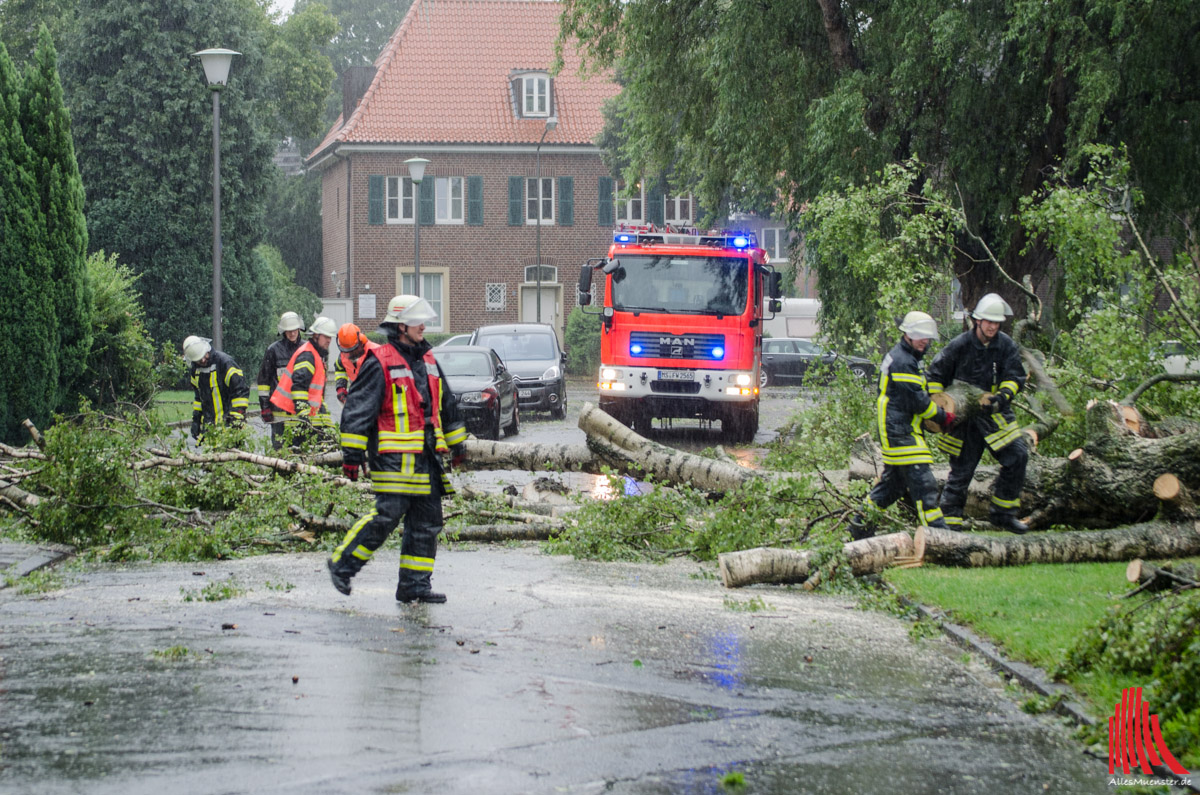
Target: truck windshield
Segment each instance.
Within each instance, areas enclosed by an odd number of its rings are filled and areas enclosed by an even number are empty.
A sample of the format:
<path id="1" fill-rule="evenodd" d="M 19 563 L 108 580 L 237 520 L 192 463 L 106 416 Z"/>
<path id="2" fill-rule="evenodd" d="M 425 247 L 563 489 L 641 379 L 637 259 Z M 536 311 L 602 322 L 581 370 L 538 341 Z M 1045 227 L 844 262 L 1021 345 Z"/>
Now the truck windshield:
<path id="1" fill-rule="evenodd" d="M 624 311 L 650 311 L 715 315 L 740 315 L 746 310 L 749 278 L 748 260 L 744 258 L 717 256 L 657 256 L 623 255 L 618 258 L 620 267 L 612 272 L 611 300 L 614 309 Z"/>

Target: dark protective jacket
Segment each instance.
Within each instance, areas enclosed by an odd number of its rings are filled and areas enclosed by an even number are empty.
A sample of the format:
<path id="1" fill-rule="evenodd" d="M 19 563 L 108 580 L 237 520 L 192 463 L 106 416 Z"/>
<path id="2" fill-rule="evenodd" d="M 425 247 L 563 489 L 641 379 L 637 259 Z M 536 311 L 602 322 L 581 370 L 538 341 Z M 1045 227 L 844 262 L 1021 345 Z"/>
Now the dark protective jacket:
<path id="1" fill-rule="evenodd" d="M 341 419 L 341 441 L 344 464 L 361 464 L 366 457 L 370 464 L 370 475 L 377 493 L 417 495 L 454 494 L 441 460 L 441 453 L 457 451 L 468 435 L 456 403 L 426 342 L 416 346 L 400 343 L 397 336 L 389 335 L 389 343 L 367 353 L 356 378 L 351 384 Z"/>
<path id="2" fill-rule="evenodd" d="M 332 420 L 324 403 L 324 393 L 326 385 L 326 372 L 325 357 L 327 352 L 318 347 L 310 340 L 302 344 L 294 353 L 271 396 L 271 404 L 282 411 L 284 421 L 306 418 L 314 425 L 332 427 Z"/>
<path id="3" fill-rule="evenodd" d="M 294 343 L 283 336 L 268 347 L 263 358 L 257 378 L 257 390 L 260 409 L 267 410 L 271 407 L 270 398 L 278 382 L 279 377 L 284 373 L 291 358 L 295 352 L 304 342 L 303 337 L 298 335 Z"/>
<path id="4" fill-rule="evenodd" d="M 223 352 L 211 350 L 208 364 L 203 366 L 193 363 L 190 367 L 190 380 L 194 390 L 193 413 L 191 428 L 192 435 L 198 437 L 204 425 L 223 423 L 228 424 L 244 420 L 248 407 L 249 387 L 242 371 L 233 358 Z"/>
<path id="5" fill-rule="evenodd" d="M 984 346 L 973 329 L 956 336 L 935 358 L 929 368 L 928 381 L 930 393 L 942 392 L 957 380 L 996 394 L 1004 393 L 1011 400 L 1026 384 L 1026 375 L 1021 362 L 1019 347 L 1006 333 L 999 332 L 990 344 Z M 962 450 L 962 441 L 970 427 L 976 427 L 991 450 L 1001 449 L 1021 437 L 1021 430 L 1015 421 L 1015 414 L 1010 406 L 1006 406 L 998 415 L 979 416 L 938 437 L 938 446 L 952 455 L 959 455 Z"/>
<path id="6" fill-rule="evenodd" d="M 932 418 L 940 424 L 945 424 L 945 412 L 930 400 L 920 363 L 924 353 L 913 348 L 903 337 L 884 358 L 881 365 L 877 406 L 877 420 L 884 464 L 892 465 L 932 464 L 932 456 L 926 443 L 921 425 L 922 420 Z"/>

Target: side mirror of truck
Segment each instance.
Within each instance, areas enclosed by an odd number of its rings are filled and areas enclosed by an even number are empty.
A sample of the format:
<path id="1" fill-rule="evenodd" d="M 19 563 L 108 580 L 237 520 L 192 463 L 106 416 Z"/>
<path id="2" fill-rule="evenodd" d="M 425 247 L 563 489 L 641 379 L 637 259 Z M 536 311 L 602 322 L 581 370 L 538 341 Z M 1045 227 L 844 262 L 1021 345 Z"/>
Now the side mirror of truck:
<path id="1" fill-rule="evenodd" d="M 767 310 L 773 314 L 779 314 L 782 310 L 782 299 L 777 298 L 768 299 Z"/>
<path id="2" fill-rule="evenodd" d="M 773 270 L 770 275 L 768 290 L 768 297 L 774 299 L 780 299 L 782 296 L 782 273 Z M 771 310 L 775 312 L 780 310 Z"/>
<path id="3" fill-rule="evenodd" d="M 578 290 L 579 302 L 580 306 L 586 306 L 590 304 L 591 300 L 591 281 L 593 266 L 589 263 L 582 266 L 579 279 Z"/>

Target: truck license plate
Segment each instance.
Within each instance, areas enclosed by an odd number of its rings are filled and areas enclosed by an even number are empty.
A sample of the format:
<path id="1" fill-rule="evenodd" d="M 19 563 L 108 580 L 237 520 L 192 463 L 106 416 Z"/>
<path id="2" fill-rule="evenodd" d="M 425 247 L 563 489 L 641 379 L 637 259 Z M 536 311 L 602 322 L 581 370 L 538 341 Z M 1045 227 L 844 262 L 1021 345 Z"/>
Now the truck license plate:
<path id="1" fill-rule="evenodd" d="M 659 380 L 681 381 L 694 381 L 694 370 L 658 370 L 658 376 Z"/>
<path id="2" fill-rule="evenodd" d="M 518 389 L 518 398 L 527 398 L 531 397 L 532 393 L 532 389 Z"/>

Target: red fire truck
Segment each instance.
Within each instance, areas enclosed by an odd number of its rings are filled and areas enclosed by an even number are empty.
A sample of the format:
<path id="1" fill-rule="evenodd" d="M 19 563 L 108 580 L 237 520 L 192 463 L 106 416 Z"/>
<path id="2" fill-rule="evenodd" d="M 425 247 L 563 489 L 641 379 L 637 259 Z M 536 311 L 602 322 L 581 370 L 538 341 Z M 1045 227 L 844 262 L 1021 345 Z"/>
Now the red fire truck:
<path id="1" fill-rule="evenodd" d="M 590 260 L 582 268 L 579 285 L 580 305 L 590 305 L 593 271 L 600 270 L 604 278 L 599 386 L 599 407 L 639 432 L 647 430 L 654 418 L 692 418 L 721 421 L 723 435 L 732 441 L 751 442 L 758 428 L 759 377 L 764 299 L 777 312 L 781 275 L 767 264 L 767 257 L 752 233 L 727 231 L 702 234 L 691 228 L 683 232 L 645 227 L 618 227 L 607 257 Z"/>

